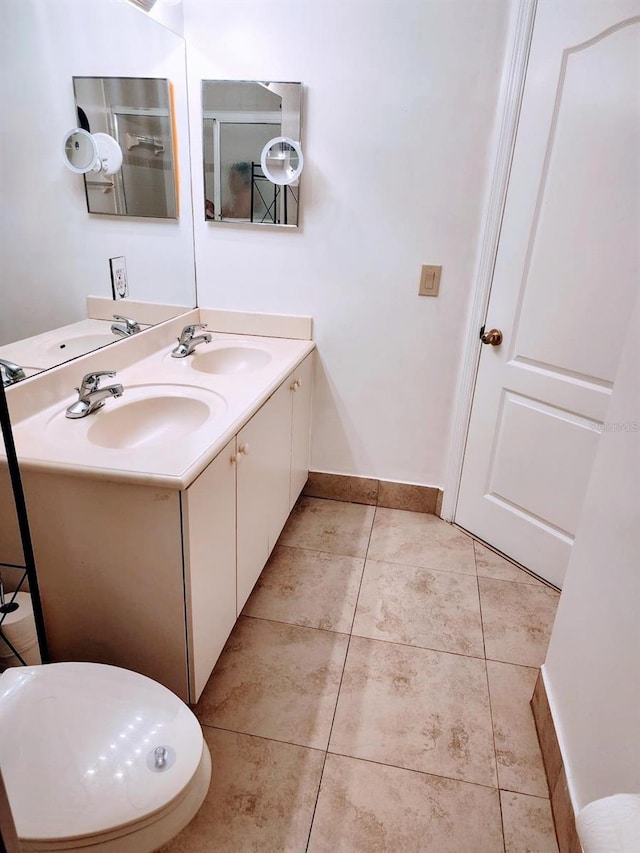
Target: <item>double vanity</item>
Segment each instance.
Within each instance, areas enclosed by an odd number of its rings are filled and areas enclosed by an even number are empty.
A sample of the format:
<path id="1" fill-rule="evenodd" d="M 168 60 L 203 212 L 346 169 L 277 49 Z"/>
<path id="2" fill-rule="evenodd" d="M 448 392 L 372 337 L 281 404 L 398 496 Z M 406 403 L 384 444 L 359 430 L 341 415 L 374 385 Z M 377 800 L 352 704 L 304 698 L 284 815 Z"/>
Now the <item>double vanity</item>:
<path id="1" fill-rule="evenodd" d="M 313 346 L 310 320 L 200 310 L 186 314 L 10 388 L 8 396 L 26 496 L 50 652 L 53 660 L 87 660 L 113 664 L 136 670 L 166 685 L 185 701 L 196 702 L 308 476 Z M 70 417 L 83 376 L 107 371 L 117 375 L 94 378 L 92 387 L 122 386 L 121 394 L 106 393 L 103 405 L 84 417 Z M 207 324 L 206 337 L 182 358 L 172 353 L 185 325 Z M 245 327 L 251 335 L 235 333 Z"/>

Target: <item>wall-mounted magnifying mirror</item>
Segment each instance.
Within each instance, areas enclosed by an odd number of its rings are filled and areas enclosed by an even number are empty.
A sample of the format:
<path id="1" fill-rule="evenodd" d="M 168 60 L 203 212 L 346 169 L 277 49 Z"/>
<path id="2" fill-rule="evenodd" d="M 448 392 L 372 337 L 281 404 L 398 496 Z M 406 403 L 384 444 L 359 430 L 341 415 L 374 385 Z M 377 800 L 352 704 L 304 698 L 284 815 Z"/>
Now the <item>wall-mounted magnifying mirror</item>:
<path id="1" fill-rule="evenodd" d="M 297 226 L 299 217 L 299 179 L 303 163 L 300 145 L 302 84 L 298 83 L 202 80 L 203 128 L 203 159 L 205 190 L 205 219 L 209 221 L 288 226 Z"/>
<path id="2" fill-rule="evenodd" d="M 89 158 L 89 137 L 96 141 L 101 159 L 107 158 L 108 168 L 73 169 L 85 173 L 85 186 L 88 210 L 93 213 L 160 218 L 177 218 L 176 185 L 170 86 L 167 79 L 115 77 L 74 77 L 73 81 L 79 129 L 70 135 L 64 145 L 72 165 Z M 116 157 L 113 142 L 119 147 L 122 156 L 121 169 L 111 169 Z"/>
<path id="3" fill-rule="evenodd" d="M 107 134 L 98 132 L 92 135 L 81 127 L 68 132 L 63 139 L 63 153 L 67 167 L 73 172 L 85 174 L 91 171 L 109 175 L 113 175 L 121 169 L 123 159 L 122 150 L 116 140 Z"/>
<path id="4" fill-rule="evenodd" d="M 297 141 L 284 137 L 277 137 L 267 142 L 261 153 L 261 167 L 264 174 L 272 183 L 282 186 L 294 184 L 298 179 L 302 171 L 304 162 L 300 145 Z"/>

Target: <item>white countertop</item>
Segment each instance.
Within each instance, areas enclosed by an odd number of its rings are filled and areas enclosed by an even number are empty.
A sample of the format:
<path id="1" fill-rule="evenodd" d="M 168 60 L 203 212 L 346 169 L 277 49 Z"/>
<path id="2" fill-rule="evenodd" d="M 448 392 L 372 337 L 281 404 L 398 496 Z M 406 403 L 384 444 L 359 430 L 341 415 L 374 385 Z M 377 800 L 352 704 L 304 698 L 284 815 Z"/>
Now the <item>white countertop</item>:
<path id="1" fill-rule="evenodd" d="M 44 395 L 45 405 L 14 424 L 14 434 L 20 465 L 24 470 L 34 470 L 181 489 L 188 487 L 315 346 L 313 341 L 214 333 L 211 344 L 200 344 L 195 354 L 230 345 L 257 347 L 270 353 L 269 363 L 254 370 L 230 374 L 212 374 L 194 370 L 192 356 L 177 359 L 170 356 L 173 342 L 119 370 L 113 379 L 105 378 L 101 384 L 121 383 L 125 389 L 122 397 L 108 399 L 101 410 L 76 420 L 65 418 L 64 411 L 78 396 L 70 383 L 68 396 L 51 402 L 51 393 Z M 176 439 L 132 447 L 111 448 L 97 445 L 91 440 L 90 431 L 118 408 L 129 404 L 142 394 L 152 396 L 156 387 L 160 397 L 168 391 L 174 395 L 213 401 L 214 414 Z M 101 368 L 95 368 L 96 354 L 87 370 L 110 368 L 106 353 Z M 84 366 L 79 360 L 75 365 L 78 382 Z"/>

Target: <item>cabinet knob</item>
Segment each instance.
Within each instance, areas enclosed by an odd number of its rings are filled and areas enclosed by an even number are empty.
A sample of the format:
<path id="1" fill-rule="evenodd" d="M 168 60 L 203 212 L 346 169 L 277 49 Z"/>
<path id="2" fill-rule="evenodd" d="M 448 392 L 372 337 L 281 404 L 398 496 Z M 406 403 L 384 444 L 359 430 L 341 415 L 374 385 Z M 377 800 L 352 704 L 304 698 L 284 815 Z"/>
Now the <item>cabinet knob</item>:
<path id="1" fill-rule="evenodd" d="M 237 452 L 231 456 L 231 462 L 237 464 L 241 459 L 243 455 L 249 455 L 249 443 L 245 443 L 238 446 Z"/>
<path id="2" fill-rule="evenodd" d="M 290 387 L 291 391 L 296 391 L 300 389 L 302 384 L 300 380 L 299 379 L 295 379 L 292 383 Z"/>

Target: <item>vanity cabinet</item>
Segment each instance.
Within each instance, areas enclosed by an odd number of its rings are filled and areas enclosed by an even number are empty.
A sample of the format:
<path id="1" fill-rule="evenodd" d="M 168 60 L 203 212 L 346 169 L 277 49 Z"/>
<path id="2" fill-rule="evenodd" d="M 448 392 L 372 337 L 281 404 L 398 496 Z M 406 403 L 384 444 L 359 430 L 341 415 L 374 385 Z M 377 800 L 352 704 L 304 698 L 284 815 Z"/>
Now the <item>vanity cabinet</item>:
<path id="1" fill-rule="evenodd" d="M 52 661 L 83 660 L 107 663 L 136 670 L 166 685 L 185 701 L 197 702 L 238 615 L 265 564 L 308 474 L 311 354 L 286 379 L 195 480 L 183 491 L 154 485 L 126 482 L 113 477 L 76 477 L 54 472 L 24 470 L 23 476 L 47 632 Z"/>

